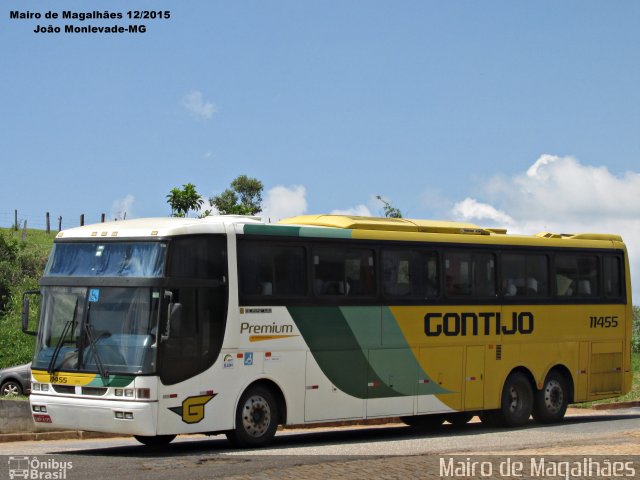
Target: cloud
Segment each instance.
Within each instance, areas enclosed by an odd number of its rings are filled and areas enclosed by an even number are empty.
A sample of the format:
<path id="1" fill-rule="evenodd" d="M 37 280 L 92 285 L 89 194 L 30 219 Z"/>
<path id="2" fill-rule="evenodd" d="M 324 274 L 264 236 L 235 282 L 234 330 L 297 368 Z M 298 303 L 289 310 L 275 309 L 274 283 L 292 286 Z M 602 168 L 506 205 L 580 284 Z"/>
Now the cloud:
<path id="1" fill-rule="evenodd" d="M 451 212 L 455 219 L 478 223 L 482 226 L 502 225 L 508 227 L 510 233 L 534 234 L 545 231 L 557 233 L 607 233 L 620 234 L 628 247 L 632 276 L 640 281 L 640 173 L 628 172 L 617 175 L 612 173 L 604 166 L 585 165 L 575 158 L 568 156 L 545 155 L 541 156 L 524 172 L 508 177 L 497 175 L 490 179 L 481 187 L 485 197 L 479 199 L 467 198 L 455 204 Z"/>
<path id="2" fill-rule="evenodd" d="M 510 225 L 514 223 L 514 220 L 507 214 L 498 210 L 491 205 L 479 202 L 477 200 L 470 198 L 466 198 L 466 199 L 455 204 L 452 211 L 454 217 L 466 221 L 474 219 L 481 220 L 487 220 L 493 223 L 496 223 Z"/>
<path id="3" fill-rule="evenodd" d="M 262 211 L 260 214 L 265 220 L 275 222 L 285 218 L 305 214 L 307 209 L 306 192 L 306 188 L 300 185 L 289 187 L 279 185 L 271 189 L 267 192 Z"/>
<path id="4" fill-rule="evenodd" d="M 198 91 L 192 91 L 183 97 L 182 101 L 182 105 L 194 116 L 201 119 L 206 120 L 210 119 L 217 110 L 215 104 L 212 102 L 207 102 L 204 100 L 202 92 Z"/>
<path id="5" fill-rule="evenodd" d="M 112 204 L 110 211 L 110 218 L 115 219 L 122 220 L 128 218 L 132 218 L 133 214 L 133 205 L 135 201 L 135 197 L 131 194 L 127 194 L 124 198 L 115 200 Z"/>
<path id="6" fill-rule="evenodd" d="M 330 212 L 330 214 L 339 215 L 362 216 L 372 216 L 371 212 L 368 207 L 362 204 L 359 204 L 354 207 L 350 207 L 346 209 L 342 210 L 340 209 L 336 209 Z"/>
<path id="7" fill-rule="evenodd" d="M 614 175 L 606 167 L 583 165 L 576 158 L 542 155 L 526 172 L 507 178 L 497 176 L 490 180 L 485 190 L 490 193 L 487 198 L 515 218 L 524 218 L 546 222 L 553 221 L 562 222 L 578 220 L 591 225 L 593 219 L 615 218 L 633 220 L 637 220 L 640 209 L 640 173 L 628 172 L 621 175 Z"/>

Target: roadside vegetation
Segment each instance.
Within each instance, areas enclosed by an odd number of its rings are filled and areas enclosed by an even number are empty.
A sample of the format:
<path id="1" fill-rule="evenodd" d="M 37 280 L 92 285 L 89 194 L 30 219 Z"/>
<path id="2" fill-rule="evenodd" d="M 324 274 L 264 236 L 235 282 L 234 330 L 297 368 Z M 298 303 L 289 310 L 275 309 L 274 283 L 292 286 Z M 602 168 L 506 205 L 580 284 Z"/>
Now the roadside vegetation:
<path id="1" fill-rule="evenodd" d="M 23 240 L 23 232 L 0 228 L 0 340 L 0 368 L 26 363 L 31 360 L 34 347 L 34 338 L 21 332 L 21 323 L 22 293 L 27 290 L 38 288 L 38 281 L 44 268 L 55 234 L 37 230 L 27 230 Z M 634 378 L 632 391 L 625 396 L 579 405 L 587 407 L 596 404 L 640 400 L 640 306 L 633 306 L 633 345 L 632 365 Z"/>
<path id="2" fill-rule="evenodd" d="M 34 344 L 34 337 L 21 333 L 21 321 L 22 293 L 27 290 L 38 288 L 38 281 L 45 266 L 55 233 L 48 234 L 40 230 L 27 230 L 24 241 L 22 230 L 4 229 L 0 228 L 0 337 L 1 341 L 0 354 L 0 368 L 26 363 L 30 361 L 33 354 Z"/>

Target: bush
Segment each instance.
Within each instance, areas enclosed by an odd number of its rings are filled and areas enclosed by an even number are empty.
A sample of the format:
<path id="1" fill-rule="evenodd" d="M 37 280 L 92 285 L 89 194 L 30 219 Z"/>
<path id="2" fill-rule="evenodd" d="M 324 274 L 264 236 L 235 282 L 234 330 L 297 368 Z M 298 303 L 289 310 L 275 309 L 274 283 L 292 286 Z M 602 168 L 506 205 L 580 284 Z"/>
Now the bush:
<path id="1" fill-rule="evenodd" d="M 27 241 L 17 240 L 11 232 L 0 230 L 0 335 L 2 346 L 0 350 L 0 368 L 25 363 L 31 359 L 34 349 L 34 337 L 22 334 L 21 326 L 22 293 L 28 289 L 38 289 L 38 282 L 47 260 L 53 237 L 42 232 L 29 231 Z"/>

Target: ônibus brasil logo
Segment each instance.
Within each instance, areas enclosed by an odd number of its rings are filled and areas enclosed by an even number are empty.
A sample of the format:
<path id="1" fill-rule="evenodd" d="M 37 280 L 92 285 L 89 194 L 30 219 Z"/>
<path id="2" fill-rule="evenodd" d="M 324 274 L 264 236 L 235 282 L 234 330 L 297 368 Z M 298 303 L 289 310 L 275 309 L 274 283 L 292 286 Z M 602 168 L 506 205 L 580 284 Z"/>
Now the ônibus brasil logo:
<path id="1" fill-rule="evenodd" d="M 55 458 L 39 459 L 38 457 L 18 456 L 10 456 L 8 460 L 9 470 L 9 478 L 14 479 L 21 478 L 25 479 L 52 480 L 62 480 L 67 479 L 67 471 L 73 468 L 71 461 L 60 461 Z"/>

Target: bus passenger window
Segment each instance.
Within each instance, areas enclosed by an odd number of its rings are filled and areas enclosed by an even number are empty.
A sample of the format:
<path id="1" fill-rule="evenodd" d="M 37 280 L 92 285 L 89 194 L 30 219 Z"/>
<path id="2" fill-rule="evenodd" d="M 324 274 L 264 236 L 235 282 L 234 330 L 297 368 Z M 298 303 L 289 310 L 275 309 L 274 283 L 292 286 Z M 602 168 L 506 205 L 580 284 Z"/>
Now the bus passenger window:
<path id="1" fill-rule="evenodd" d="M 383 284 L 384 296 L 395 298 L 419 299 L 423 300 L 435 297 L 439 294 L 437 268 L 437 258 L 434 252 L 395 249 L 382 251 Z"/>
<path id="2" fill-rule="evenodd" d="M 560 254 L 555 256 L 555 266 L 556 292 L 558 296 L 565 297 L 589 297 L 598 296 L 599 275 L 598 262 L 598 258 L 594 256 L 564 254 Z"/>
<path id="3" fill-rule="evenodd" d="M 621 278 L 621 262 L 619 257 L 609 255 L 604 257 L 604 282 L 605 296 L 608 298 L 619 298 L 623 296 Z"/>
<path id="4" fill-rule="evenodd" d="M 490 298 L 494 297 L 496 293 L 495 278 L 495 262 L 493 254 L 481 253 L 467 253 L 447 252 L 445 255 L 445 283 L 447 296 L 451 297 L 464 296 L 471 297 Z"/>
<path id="5" fill-rule="evenodd" d="M 501 256 L 502 288 L 502 294 L 507 297 L 544 297 L 548 295 L 548 263 L 546 255 L 523 253 L 512 254 L 506 253 Z"/>
<path id="6" fill-rule="evenodd" d="M 375 296 L 375 277 L 374 254 L 372 250 L 366 249 L 342 249 L 338 247 L 321 247 L 314 252 L 314 290 L 316 295 L 325 296 Z"/>
<path id="7" fill-rule="evenodd" d="M 241 295 L 250 297 L 265 296 L 283 297 L 302 296 L 306 294 L 306 256 L 304 247 L 300 246 L 260 244 L 256 242 L 239 242 L 238 256 L 239 289 Z"/>

